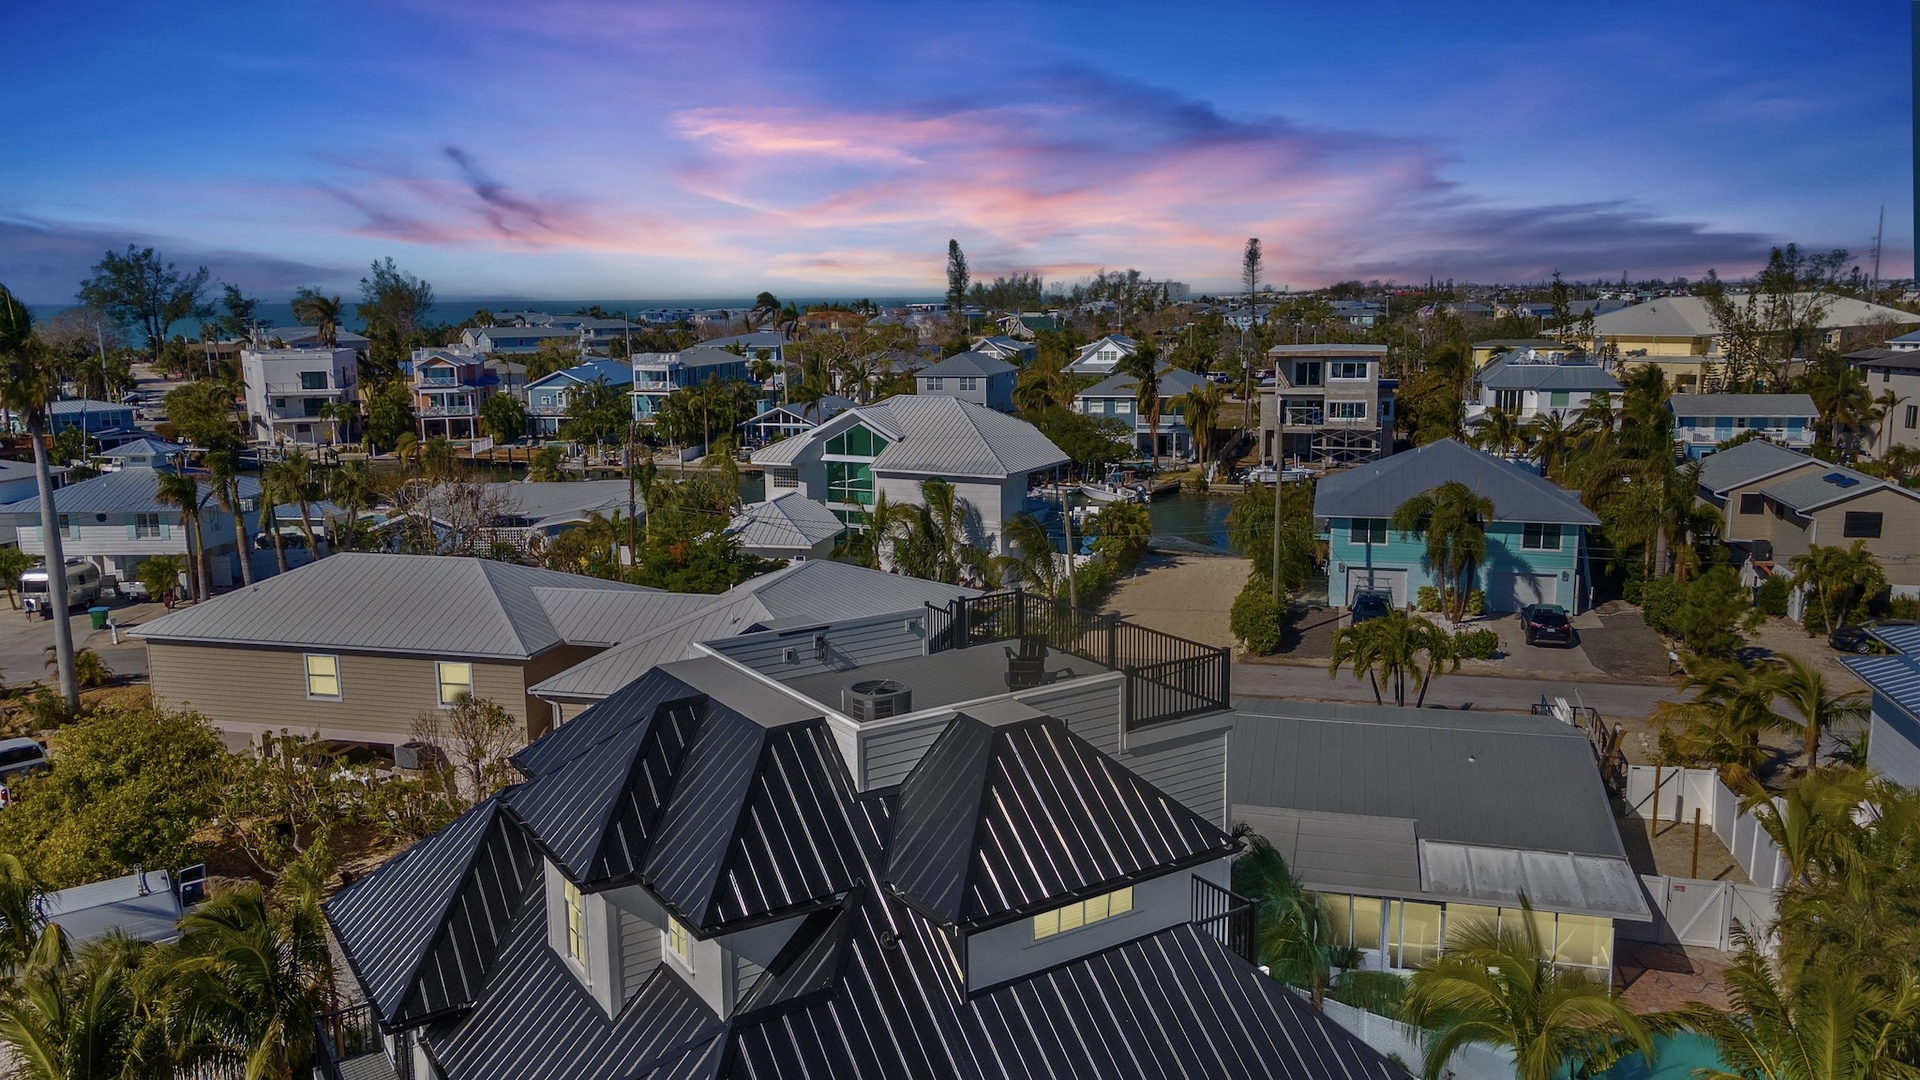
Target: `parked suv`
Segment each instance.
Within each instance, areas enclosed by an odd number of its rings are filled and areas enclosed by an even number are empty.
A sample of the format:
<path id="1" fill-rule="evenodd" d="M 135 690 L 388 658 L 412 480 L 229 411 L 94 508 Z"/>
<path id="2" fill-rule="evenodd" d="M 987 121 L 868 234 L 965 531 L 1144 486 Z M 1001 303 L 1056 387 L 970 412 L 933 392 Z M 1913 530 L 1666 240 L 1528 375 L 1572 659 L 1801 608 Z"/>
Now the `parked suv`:
<path id="1" fill-rule="evenodd" d="M 1393 608 L 1391 594 L 1385 590 L 1361 589 L 1355 592 L 1350 606 L 1351 622 L 1357 624 L 1368 620 L 1385 616 Z"/>
<path id="2" fill-rule="evenodd" d="M 1547 642 L 1564 645 L 1570 648 L 1573 644 L 1573 629 L 1566 610 L 1559 605 L 1541 604 L 1530 604 L 1521 609 L 1520 616 L 1525 644 L 1532 646 Z"/>

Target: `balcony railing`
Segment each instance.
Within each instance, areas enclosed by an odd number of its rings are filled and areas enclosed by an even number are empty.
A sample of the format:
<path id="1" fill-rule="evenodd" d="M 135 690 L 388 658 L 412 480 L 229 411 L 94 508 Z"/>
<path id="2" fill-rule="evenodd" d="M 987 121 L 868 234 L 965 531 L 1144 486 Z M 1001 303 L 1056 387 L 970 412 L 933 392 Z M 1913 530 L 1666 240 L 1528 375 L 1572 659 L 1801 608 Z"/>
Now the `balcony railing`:
<path id="1" fill-rule="evenodd" d="M 336 396 L 342 392 L 342 387 L 332 384 L 316 387 L 309 387 L 299 383 L 292 384 L 268 384 L 267 389 L 268 396 Z"/>
<path id="2" fill-rule="evenodd" d="M 566 403 L 554 404 L 535 404 L 527 405 L 527 412 L 534 416 L 567 416 L 570 406 Z"/>
<path id="3" fill-rule="evenodd" d="M 472 405 L 429 405 L 419 409 L 418 414 L 423 417 L 470 417 L 476 415 L 476 408 Z"/>
<path id="4" fill-rule="evenodd" d="M 1231 705 L 1230 650 L 1205 645 L 1121 620 L 1118 616 L 1082 610 L 1065 603 L 1017 590 L 954 599 L 946 608 L 928 607 L 930 651 L 937 652 L 1041 635 L 1051 647 L 1125 674 L 1122 716 L 1128 731 L 1191 716 L 1228 709 Z"/>
<path id="5" fill-rule="evenodd" d="M 1196 875 L 1192 880 L 1192 924 L 1207 932 L 1227 948 L 1251 963 L 1258 963 L 1256 943 L 1255 910 L 1252 901 Z"/>
<path id="6" fill-rule="evenodd" d="M 370 1006 L 364 1002 L 343 1009 L 314 1016 L 315 1040 L 313 1074 L 324 1080 L 397 1077 L 378 1032 Z M 377 1055 L 380 1061 L 370 1060 Z"/>

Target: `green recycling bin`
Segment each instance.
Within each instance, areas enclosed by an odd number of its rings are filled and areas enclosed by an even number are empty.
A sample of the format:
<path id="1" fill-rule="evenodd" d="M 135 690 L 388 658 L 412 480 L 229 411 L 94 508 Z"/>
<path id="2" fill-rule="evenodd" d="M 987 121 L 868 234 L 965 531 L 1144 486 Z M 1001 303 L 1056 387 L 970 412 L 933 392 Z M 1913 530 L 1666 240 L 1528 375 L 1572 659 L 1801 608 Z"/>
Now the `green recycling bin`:
<path id="1" fill-rule="evenodd" d="M 100 630 L 105 629 L 112 609 L 105 606 L 95 606 L 88 609 L 93 630 Z"/>

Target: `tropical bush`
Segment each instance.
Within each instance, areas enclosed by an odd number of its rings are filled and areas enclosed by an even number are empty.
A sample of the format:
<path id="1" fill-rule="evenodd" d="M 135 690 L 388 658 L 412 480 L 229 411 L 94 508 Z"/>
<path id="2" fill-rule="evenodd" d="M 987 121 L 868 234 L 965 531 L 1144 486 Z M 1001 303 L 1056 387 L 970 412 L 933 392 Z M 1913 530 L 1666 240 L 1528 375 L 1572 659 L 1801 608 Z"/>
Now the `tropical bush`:
<path id="1" fill-rule="evenodd" d="M 1232 604 L 1230 611 L 1230 630 L 1250 653 L 1266 656 L 1279 650 L 1283 639 L 1285 611 L 1272 601 L 1270 582 L 1257 574 L 1250 574 L 1247 582 Z"/>
<path id="2" fill-rule="evenodd" d="M 1415 607 L 1418 612 L 1427 613 L 1436 613 L 1440 611 L 1441 600 L 1440 591 L 1436 586 L 1426 585 L 1417 589 Z"/>
<path id="3" fill-rule="evenodd" d="M 1485 614 L 1485 596 L 1483 590 L 1473 589 L 1468 591 L 1465 602 L 1465 614 L 1469 616 L 1479 616 Z"/>
<path id="4" fill-rule="evenodd" d="M 1495 630 L 1484 628 L 1457 632 L 1454 636 L 1455 651 L 1462 659 L 1492 660 L 1498 655 L 1500 642 L 1499 635 Z"/>
<path id="5" fill-rule="evenodd" d="M 1775 617 L 1783 617 L 1787 615 L 1791 591 L 1790 582 L 1784 575 L 1772 574 L 1756 590 L 1754 598 L 1754 608 L 1764 615 Z"/>

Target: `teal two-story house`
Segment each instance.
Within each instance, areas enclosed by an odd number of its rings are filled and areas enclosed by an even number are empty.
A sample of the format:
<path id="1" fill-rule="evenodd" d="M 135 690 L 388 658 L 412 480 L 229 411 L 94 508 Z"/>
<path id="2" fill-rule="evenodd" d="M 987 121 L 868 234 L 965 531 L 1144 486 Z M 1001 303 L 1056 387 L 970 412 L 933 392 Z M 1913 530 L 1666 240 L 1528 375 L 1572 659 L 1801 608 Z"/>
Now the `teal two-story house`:
<path id="1" fill-rule="evenodd" d="M 1493 502 L 1494 516 L 1486 524 L 1486 555 L 1474 569 L 1469 588 L 1483 590 L 1488 613 L 1512 612 L 1529 603 L 1559 604 L 1572 613 L 1586 609 L 1590 596 L 1587 531 L 1599 522 L 1573 493 L 1519 465 L 1500 460 L 1449 438 L 1325 477 L 1317 487 L 1314 510 L 1317 525 L 1327 531 L 1330 595 L 1348 604 L 1356 591 L 1365 588 L 1386 590 L 1397 607 L 1415 600 L 1420 588 L 1436 584 L 1437 569 L 1427 564 L 1424 536 L 1394 531 L 1389 523 L 1396 510 L 1413 497 L 1457 479 Z"/>

